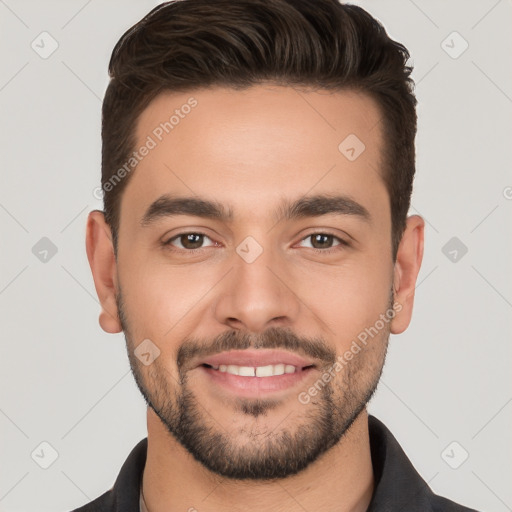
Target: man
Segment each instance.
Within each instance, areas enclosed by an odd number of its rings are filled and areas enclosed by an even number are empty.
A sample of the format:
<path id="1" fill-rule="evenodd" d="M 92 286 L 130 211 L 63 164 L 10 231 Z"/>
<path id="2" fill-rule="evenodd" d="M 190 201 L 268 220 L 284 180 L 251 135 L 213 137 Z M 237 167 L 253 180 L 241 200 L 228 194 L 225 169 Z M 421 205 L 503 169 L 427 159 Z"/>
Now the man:
<path id="1" fill-rule="evenodd" d="M 111 78 L 103 105 L 102 186 L 105 212 L 91 211 L 87 227 L 87 252 L 101 306 L 100 324 L 107 333 L 124 332 L 133 375 L 148 405 L 148 436 L 133 449 L 112 489 L 78 511 L 341 511 L 466 511 L 471 510 L 433 494 L 385 426 L 365 411 L 384 366 L 389 335 L 402 333 L 410 323 L 416 282 L 423 254 L 423 218 L 407 216 L 415 167 L 416 106 L 406 48 L 388 38 L 382 26 L 361 8 L 328 0 L 184 0 L 160 5 L 124 34 L 114 49 L 109 68 Z"/>

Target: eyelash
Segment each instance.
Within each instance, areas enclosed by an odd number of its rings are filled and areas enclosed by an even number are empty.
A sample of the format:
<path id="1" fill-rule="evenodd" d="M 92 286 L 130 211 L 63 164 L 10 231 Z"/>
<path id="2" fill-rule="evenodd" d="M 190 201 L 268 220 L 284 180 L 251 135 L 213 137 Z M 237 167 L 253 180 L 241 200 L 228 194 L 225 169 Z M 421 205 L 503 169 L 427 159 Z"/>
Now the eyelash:
<path id="1" fill-rule="evenodd" d="M 314 247 L 308 248 L 318 254 L 330 254 L 338 251 L 344 248 L 350 247 L 350 244 L 345 240 L 331 233 L 323 231 L 317 231 L 309 234 L 301 239 L 300 242 L 316 235 L 324 235 L 331 236 L 339 242 L 339 244 L 333 247 L 325 249 L 313 248 Z M 212 240 L 209 236 L 204 233 L 197 231 L 190 232 L 183 232 L 173 236 L 172 238 L 161 244 L 172 251 L 179 252 L 193 253 L 209 248 L 207 247 L 202 247 L 194 249 L 184 249 L 176 248 L 171 245 L 171 242 L 183 236 L 192 234 L 197 235 L 201 235 Z"/>

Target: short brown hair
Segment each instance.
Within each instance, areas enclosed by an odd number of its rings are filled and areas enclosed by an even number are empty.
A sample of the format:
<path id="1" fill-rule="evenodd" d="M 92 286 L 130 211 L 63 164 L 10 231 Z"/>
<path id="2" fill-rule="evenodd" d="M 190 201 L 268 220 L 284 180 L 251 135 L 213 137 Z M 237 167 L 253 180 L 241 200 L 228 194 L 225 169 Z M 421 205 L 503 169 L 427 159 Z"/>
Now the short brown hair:
<path id="1" fill-rule="evenodd" d="M 241 89 L 264 82 L 288 86 L 304 86 L 318 89 L 353 90 L 367 94 L 376 101 L 380 109 L 384 142 L 382 176 L 389 194 L 391 214 L 393 260 L 405 227 L 415 170 L 416 99 L 413 92 L 412 68 L 406 64 L 410 54 L 404 46 L 390 39 L 382 25 L 362 8 L 329 0 L 179 0 L 160 4 L 125 33 L 115 46 L 109 64 L 110 81 L 104 99 L 102 113 L 102 183 L 105 218 L 112 231 L 116 251 L 121 194 L 130 176 L 109 187 L 105 187 L 134 150 L 137 119 L 150 101 L 163 91 L 183 92 L 215 85 Z"/>

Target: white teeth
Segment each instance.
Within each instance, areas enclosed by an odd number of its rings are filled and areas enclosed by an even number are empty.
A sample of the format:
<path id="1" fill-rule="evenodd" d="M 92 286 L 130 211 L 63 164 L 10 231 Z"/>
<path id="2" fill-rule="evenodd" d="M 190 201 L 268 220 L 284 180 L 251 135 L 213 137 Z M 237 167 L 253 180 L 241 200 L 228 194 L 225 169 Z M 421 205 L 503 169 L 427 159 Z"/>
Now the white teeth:
<path id="1" fill-rule="evenodd" d="M 232 365 L 221 365 L 217 366 L 211 365 L 212 368 L 224 372 L 235 375 L 247 377 L 266 377 L 277 376 L 285 374 L 295 373 L 297 370 L 296 366 L 281 363 L 279 364 L 256 367 L 252 367 Z"/>
<path id="2" fill-rule="evenodd" d="M 228 365 L 226 371 L 228 373 L 236 375 L 239 375 L 239 367 L 234 365 Z"/>
<path id="3" fill-rule="evenodd" d="M 234 368 L 238 369 L 238 375 L 243 376 L 247 376 L 251 377 L 255 376 L 255 368 L 253 367 L 247 367 L 243 366 L 237 367 L 233 365 Z M 228 371 L 229 373 L 229 368 L 231 368 L 231 366 L 228 367 Z"/>
<path id="4" fill-rule="evenodd" d="M 274 375 L 273 371 L 273 367 L 272 365 L 268 365 L 268 366 L 257 367 L 255 371 L 257 377 L 268 377 Z"/>
<path id="5" fill-rule="evenodd" d="M 285 373 L 285 365 L 283 364 L 278 364 L 274 366 L 274 375 L 281 375 Z"/>

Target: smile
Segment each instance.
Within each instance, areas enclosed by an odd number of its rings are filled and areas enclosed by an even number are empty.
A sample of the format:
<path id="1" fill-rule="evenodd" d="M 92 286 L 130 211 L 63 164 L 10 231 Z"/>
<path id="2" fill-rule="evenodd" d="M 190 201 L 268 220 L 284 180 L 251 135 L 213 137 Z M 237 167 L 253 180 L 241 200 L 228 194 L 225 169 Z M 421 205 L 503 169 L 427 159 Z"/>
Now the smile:
<path id="1" fill-rule="evenodd" d="M 291 391 L 299 386 L 303 387 L 305 378 L 315 371 L 316 367 L 315 362 L 295 353 L 281 350 L 259 350 L 249 349 L 224 352 L 207 357 L 196 363 L 196 367 L 207 381 L 207 387 L 213 391 L 217 390 L 230 395 L 249 397 L 260 397 L 264 394 Z"/>
<path id="2" fill-rule="evenodd" d="M 269 377 L 295 373 L 296 371 L 301 369 L 295 366 L 282 363 L 278 363 L 280 364 L 253 367 L 251 366 L 225 365 L 220 365 L 210 366 L 212 369 L 243 377 Z"/>

